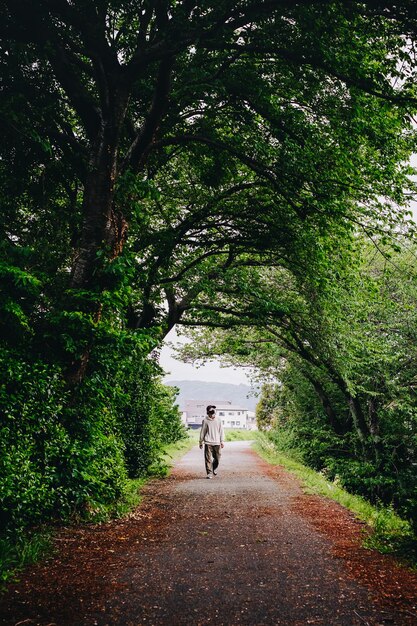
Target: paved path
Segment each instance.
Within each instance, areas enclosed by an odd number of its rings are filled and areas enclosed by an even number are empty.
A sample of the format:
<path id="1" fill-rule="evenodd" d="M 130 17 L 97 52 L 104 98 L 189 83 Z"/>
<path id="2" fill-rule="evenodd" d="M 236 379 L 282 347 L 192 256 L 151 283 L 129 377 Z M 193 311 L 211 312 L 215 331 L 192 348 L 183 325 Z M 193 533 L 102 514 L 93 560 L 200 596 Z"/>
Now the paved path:
<path id="1" fill-rule="evenodd" d="M 87 559 L 85 568 L 91 567 L 90 577 L 97 576 L 89 594 L 73 584 L 73 596 L 61 580 L 62 601 L 49 604 L 39 587 L 39 605 L 28 611 L 27 586 L 18 588 L 18 610 L 10 623 L 35 624 L 121 626 L 158 625 L 175 626 L 236 625 L 243 624 L 252 626 L 277 625 L 293 626 L 311 624 L 339 626 L 394 624 L 400 626 L 413 623 L 412 612 L 408 615 L 391 608 L 382 608 L 374 593 L 357 582 L 346 570 L 343 561 L 332 554 L 332 541 L 317 530 L 292 504 L 303 497 L 297 481 L 284 472 L 272 478 L 267 465 L 252 452 L 248 442 L 226 443 L 217 478 L 205 479 L 202 451 L 195 447 L 178 463 L 169 479 L 153 483 L 136 515 L 118 526 L 118 542 L 111 547 L 105 541 L 96 559 L 107 558 L 105 569 L 97 561 L 96 570 Z M 76 567 L 69 556 L 62 569 Z M 100 544 L 100 540 L 92 533 L 84 542 L 91 544 L 92 538 Z"/>

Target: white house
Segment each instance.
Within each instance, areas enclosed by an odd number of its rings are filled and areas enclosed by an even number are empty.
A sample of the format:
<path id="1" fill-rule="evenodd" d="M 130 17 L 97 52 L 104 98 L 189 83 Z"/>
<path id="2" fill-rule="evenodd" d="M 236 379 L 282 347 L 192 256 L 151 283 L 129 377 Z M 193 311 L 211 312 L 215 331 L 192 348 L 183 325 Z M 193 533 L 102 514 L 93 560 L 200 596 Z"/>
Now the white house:
<path id="1" fill-rule="evenodd" d="M 234 405 L 229 401 L 219 401 L 213 400 L 201 401 L 191 400 L 186 402 L 184 409 L 186 417 L 186 425 L 192 428 L 199 428 L 206 414 L 206 407 L 210 404 L 216 406 L 216 414 L 221 420 L 224 427 L 229 428 L 246 429 L 250 430 L 257 426 L 254 421 L 254 413 L 240 406 Z"/>
<path id="2" fill-rule="evenodd" d="M 247 429 L 247 418 L 248 410 L 242 407 L 234 405 L 230 403 L 220 403 L 216 405 L 216 412 L 224 427 L 227 428 L 234 428 Z"/>

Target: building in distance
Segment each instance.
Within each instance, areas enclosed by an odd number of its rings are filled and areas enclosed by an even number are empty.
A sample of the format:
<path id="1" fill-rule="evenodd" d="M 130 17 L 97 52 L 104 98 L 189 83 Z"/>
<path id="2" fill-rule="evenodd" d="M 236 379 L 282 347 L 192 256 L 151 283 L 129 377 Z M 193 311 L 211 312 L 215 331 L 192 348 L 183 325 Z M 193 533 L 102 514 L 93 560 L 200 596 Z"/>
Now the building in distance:
<path id="1" fill-rule="evenodd" d="M 206 408 L 209 404 L 216 406 L 216 413 L 225 428 L 252 430 L 257 428 L 256 424 L 255 413 L 243 407 L 233 404 L 229 401 L 221 400 L 219 401 L 211 400 L 192 400 L 186 401 L 183 410 L 183 421 L 187 427 L 196 429 L 201 427 L 202 422 L 206 414 Z"/>

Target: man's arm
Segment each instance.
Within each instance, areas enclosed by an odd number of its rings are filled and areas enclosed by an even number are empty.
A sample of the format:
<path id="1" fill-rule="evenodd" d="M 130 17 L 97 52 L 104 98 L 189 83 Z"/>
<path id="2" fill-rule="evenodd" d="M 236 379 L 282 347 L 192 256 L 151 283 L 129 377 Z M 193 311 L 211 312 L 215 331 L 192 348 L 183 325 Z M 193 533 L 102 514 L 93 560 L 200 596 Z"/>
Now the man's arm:
<path id="1" fill-rule="evenodd" d="M 223 449 L 224 446 L 224 430 L 222 422 L 220 420 L 220 444 Z"/>
<path id="2" fill-rule="evenodd" d="M 200 431 L 199 443 L 199 447 L 202 448 L 204 439 L 206 433 L 207 427 L 206 420 L 204 419 L 202 423 L 202 425 Z"/>

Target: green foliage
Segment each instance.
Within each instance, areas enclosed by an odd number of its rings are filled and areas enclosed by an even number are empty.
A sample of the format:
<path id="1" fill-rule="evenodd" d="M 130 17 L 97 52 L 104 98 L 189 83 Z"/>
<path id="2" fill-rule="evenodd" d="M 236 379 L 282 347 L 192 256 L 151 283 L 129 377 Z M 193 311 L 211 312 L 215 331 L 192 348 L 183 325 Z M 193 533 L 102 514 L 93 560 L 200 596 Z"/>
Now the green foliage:
<path id="1" fill-rule="evenodd" d="M 417 408 L 415 396 L 415 304 L 417 297 L 414 261 L 415 244 L 396 233 L 396 249 L 378 242 L 376 249 L 358 235 L 350 235 L 351 247 L 335 248 L 331 237 L 326 246 L 326 257 L 315 256 L 318 244 L 316 240 L 304 267 L 290 272 L 282 270 L 257 271 L 258 281 L 252 280 L 250 292 L 257 290 L 253 303 L 245 287 L 246 309 L 256 313 L 251 319 L 241 310 L 234 314 L 235 324 L 233 330 L 193 331 L 194 344 L 182 350 L 186 358 L 201 359 L 223 355 L 233 364 L 243 364 L 258 368 L 260 380 L 266 375 L 278 382 L 264 386 L 257 411 L 260 427 L 269 432 L 277 447 L 371 502 L 393 507 L 396 512 L 415 526 L 417 522 L 417 446 Z M 223 327 L 224 315 L 211 314 L 211 324 Z"/>
<path id="2" fill-rule="evenodd" d="M 80 392 L 80 401 L 77 407 L 77 420 L 73 424 L 71 419 L 74 409 L 68 406 L 67 394 L 58 368 L 38 362 L 23 362 L 20 355 L 2 351 L 2 368 L 5 374 L 1 388 L 1 438 L 0 473 L 2 478 L 0 489 L 2 529 L 24 528 L 47 519 L 67 518 L 74 515 L 89 516 L 97 507 L 120 497 L 125 475 L 122 443 L 118 439 L 113 419 L 103 405 L 96 402 L 86 410 L 83 405 L 96 395 L 90 380 Z"/>
<path id="3" fill-rule="evenodd" d="M 173 406 L 175 391 L 160 384 L 160 370 L 153 362 L 146 359 L 146 341 L 116 341 L 114 333 L 105 334 L 102 328 L 91 356 L 94 371 L 70 394 L 59 366 L 23 357 L 22 353 L 3 349 L 1 355 L 3 377 L 0 389 L 0 503 L 1 540 L 11 556 L 4 559 L 18 565 L 20 557 L 19 538 L 27 535 L 34 526 L 64 520 L 103 520 L 109 516 L 121 514 L 132 500 L 127 475 L 145 477 L 157 465 L 165 444 L 177 441 L 184 436 L 178 408 Z"/>
<path id="4" fill-rule="evenodd" d="M 38 530 L 31 533 L 21 533 L 16 537 L 12 537 L 2 534 L 0 537 L 0 593 L 4 584 L 14 579 L 16 572 L 25 566 L 35 562 L 47 554 L 51 547 L 50 535 L 45 531 Z"/>
<path id="5" fill-rule="evenodd" d="M 164 472 L 165 465 L 161 457 L 166 446 L 185 437 L 185 430 L 182 425 L 178 406 L 174 406 L 176 392 L 172 388 L 163 386 L 156 376 L 156 371 L 159 375 L 159 367 L 151 360 L 144 360 L 135 362 L 135 367 L 130 370 L 124 369 L 119 383 L 123 394 L 118 407 L 118 422 L 125 449 L 126 466 L 130 477 L 144 476 L 148 472 L 157 473 Z"/>
<path id="6" fill-rule="evenodd" d="M 91 519 L 87 520 L 96 523 L 106 522 L 112 519 L 124 517 L 134 510 L 140 503 L 142 498 L 141 492 L 144 485 L 146 484 L 147 478 L 143 477 L 144 478 L 127 479 L 123 486 L 122 496 L 118 499 L 112 501 L 107 504 L 100 506 L 100 509 L 95 511 Z"/>
<path id="7" fill-rule="evenodd" d="M 288 371 L 283 379 L 283 386 L 278 398 L 274 411 L 285 417 L 275 423 L 269 435 L 277 448 L 315 469 L 324 473 L 329 480 L 336 482 L 348 491 L 362 496 L 374 503 L 380 502 L 387 506 L 394 506 L 395 510 L 412 523 L 416 520 L 416 509 L 415 490 L 417 485 L 414 458 L 413 439 L 398 414 L 386 424 L 382 413 L 377 454 L 375 450 L 375 442 L 370 438 L 363 443 L 349 422 L 346 407 L 339 419 L 343 429 L 336 432 L 332 427 L 310 384 L 304 380 L 294 371 Z M 286 386 L 291 381 L 291 392 Z"/>
<path id="8" fill-rule="evenodd" d="M 40 280 L 34 275 L 18 266 L 5 261 L 0 261 L 0 282 L 1 286 L 0 295 L 0 337 L 5 341 L 12 343 L 24 339 L 27 335 L 31 333 L 30 320 L 29 316 L 33 306 L 36 302 L 39 295 L 41 284 Z"/>

